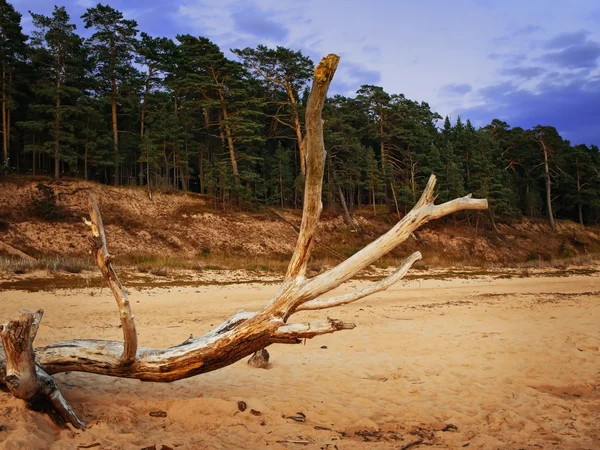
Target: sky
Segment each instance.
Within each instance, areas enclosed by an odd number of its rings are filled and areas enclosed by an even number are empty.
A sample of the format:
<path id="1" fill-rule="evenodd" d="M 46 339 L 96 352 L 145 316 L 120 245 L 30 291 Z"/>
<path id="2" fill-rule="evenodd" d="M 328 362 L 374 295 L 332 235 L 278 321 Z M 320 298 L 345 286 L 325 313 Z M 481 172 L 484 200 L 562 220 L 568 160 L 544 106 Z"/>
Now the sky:
<path id="1" fill-rule="evenodd" d="M 600 3 L 596 0 L 453 0 L 239 0 L 114 0 L 105 3 L 123 12 L 127 18 L 137 20 L 140 30 L 156 36 L 174 37 L 185 33 L 208 37 L 230 56 L 228 49 L 250 47 L 262 44 L 272 47 L 279 45 L 301 51 L 317 62 L 328 53 L 340 54 L 341 61 L 331 89 L 332 93 L 351 95 L 363 84 L 380 85 L 389 93 L 402 93 L 409 99 L 426 102 L 441 115 L 471 120 L 475 126 L 483 126 L 495 118 L 526 128 L 538 125 L 551 125 L 574 144 L 600 144 Z M 56 2 L 47 0 L 14 0 L 13 4 L 23 15 L 23 26 L 26 33 L 31 31 L 31 21 L 28 11 L 50 14 Z M 98 3 L 91 0 L 65 0 L 58 5 L 65 5 L 77 25 L 85 9 Z"/>

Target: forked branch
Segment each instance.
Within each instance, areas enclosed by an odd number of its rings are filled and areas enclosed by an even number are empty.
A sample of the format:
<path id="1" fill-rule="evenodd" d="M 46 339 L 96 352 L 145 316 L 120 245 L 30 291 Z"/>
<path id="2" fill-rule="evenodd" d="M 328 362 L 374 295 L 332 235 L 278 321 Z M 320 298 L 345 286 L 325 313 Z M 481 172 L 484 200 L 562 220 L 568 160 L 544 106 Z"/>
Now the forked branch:
<path id="1" fill-rule="evenodd" d="M 414 263 L 422 258 L 421 253 L 417 251 L 404 260 L 400 266 L 392 274 L 380 281 L 372 284 L 360 290 L 340 296 L 329 298 L 312 300 L 302 304 L 295 311 L 310 310 L 317 310 L 335 307 L 351 303 L 387 289 L 403 278 L 410 269 Z"/>
<path id="2" fill-rule="evenodd" d="M 0 347 L 0 379 L 16 397 L 27 400 L 36 395 L 47 395 L 61 415 L 76 427 L 84 427 L 83 423 L 64 400 L 50 375 L 68 371 L 86 372 L 148 381 L 171 382 L 221 368 L 275 343 L 295 343 L 320 335 L 355 328 L 354 324 L 329 318 L 305 324 L 299 323 L 287 324 L 288 318 L 297 311 L 331 308 L 352 302 L 388 288 L 403 277 L 421 255 L 418 251 L 408 257 L 390 276 L 359 291 L 332 298 L 320 298 L 399 245 L 417 228 L 429 221 L 460 210 L 487 209 L 487 200 L 475 200 L 469 196 L 435 206 L 435 179 L 432 175 L 419 201 L 412 210 L 388 232 L 337 266 L 313 278 L 306 279 L 306 270 L 314 243 L 322 208 L 321 201 L 325 154 L 321 113 L 328 89 L 339 62 L 339 56 L 329 54 L 315 69 L 312 90 L 307 104 L 305 148 L 307 170 L 302 222 L 297 243 L 282 286 L 262 310 L 255 312 L 240 311 L 211 332 L 165 349 L 139 348 L 134 319 L 126 293 L 117 276 L 107 246 L 105 230 L 98 206 L 92 195 L 89 200 L 90 226 L 95 259 L 116 300 L 123 331 L 123 341 L 75 340 L 61 342 L 33 350 L 32 343 L 36 335 L 42 315 L 41 310 L 36 313 L 23 312 L 0 328 L 3 347 Z"/>

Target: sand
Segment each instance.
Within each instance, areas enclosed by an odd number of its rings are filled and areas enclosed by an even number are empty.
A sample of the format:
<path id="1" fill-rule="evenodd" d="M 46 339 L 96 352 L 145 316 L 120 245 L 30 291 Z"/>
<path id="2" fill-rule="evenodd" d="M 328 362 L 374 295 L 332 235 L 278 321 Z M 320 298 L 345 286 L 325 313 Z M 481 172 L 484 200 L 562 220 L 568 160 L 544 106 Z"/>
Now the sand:
<path id="1" fill-rule="evenodd" d="M 305 345 L 270 346 L 272 363 L 268 369 L 252 369 L 243 361 L 221 370 L 170 384 L 158 384 L 75 373 L 55 375 L 67 400 L 91 425 L 85 432 L 57 428 L 47 416 L 28 410 L 23 403 L 0 391 L 0 449 L 141 449 L 147 447 L 179 449 L 365 449 L 397 449 L 422 439 L 413 449 L 429 448 L 512 449 L 527 448 L 600 449 L 600 277 L 595 274 L 564 277 L 518 277 L 407 281 L 363 301 L 334 310 L 306 313 L 301 318 L 333 317 L 357 323 L 356 329 L 308 340 Z M 257 310 L 276 289 L 276 284 L 250 284 L 132 290 L 131 295 L 142 346 L 169 346 L 208 330 L 239 309 Z M 21 308 L 46 310 L 36 345 L 74 338 L 119 339 L 118 318 L 108 289 L 82 289 L 27 293 L 20 291 L 0 291 L 0 317 L 3 321 Z M 367 283 L 352 281 L 337 291 L 346 292 Z M 151 417 L 149 413 L 163 410 L 167 417 Z M 237 402 L 244 401 L 248 408 L 241 413 Z M 305 422 L 287 418 L 305 415 Z"/>

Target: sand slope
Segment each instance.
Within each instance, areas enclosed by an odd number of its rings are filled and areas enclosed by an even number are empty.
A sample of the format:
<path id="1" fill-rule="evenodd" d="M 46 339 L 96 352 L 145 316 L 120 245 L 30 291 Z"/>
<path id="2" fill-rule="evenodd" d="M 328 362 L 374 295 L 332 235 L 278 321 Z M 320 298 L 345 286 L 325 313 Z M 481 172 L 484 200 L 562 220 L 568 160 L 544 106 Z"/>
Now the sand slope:
<path id="1" fill-rule="evenodd" d="M 68 401 L 91 425 L 88 431 L 59 430 L 43 415 L 27 410 L 21 402 L 0 391 L 0 449 L 139 449 L 153 445 L 181 449 L 282 448 L 337 449 L 397 449 L 420 438 L 424 441 L 418 448 L 511 449 L 525 448 L 600 449 L 600 280 L 597 275 L 572 277 L 409 281 L 364 301 L 329 312 L 330 317 L 355 321 L 357 329 L 308 341 L 304 346 L 271 346 L 272 366 L 266 370 L 248 368 L 245 362 L 208 374 L 170 384 L 152 384 L 77 373 L 56 376 Z M 258 309 L 276 289 L 275 285 L 251 284 L 133 291 L 131 296 L 143 346 L 168 346 L 208 330 L 237 309 Z M 86 290 L 26 293 L 15 291 L 0 292 L 0 318 L 5 319 L 20 308 L 45 308 L 46 314 L 36 341 L 37 345 L 74 337 L 119 338 L 118 318 L 108 291 Z M 351 281 L 338 291 L 347 291 L 364 283 Z M 151 417 L 149 412 L 165 410 L 167 418 Z M 307 418 L 303 423 L 288 418 L 302 412 Z M 303 317 L 326 317 L 327 312 L 311 312 Z M 237 410 L 240 399 L 249 405 L 245 412 Z M 280 441 L 308 441 L 307 445 Z"/>

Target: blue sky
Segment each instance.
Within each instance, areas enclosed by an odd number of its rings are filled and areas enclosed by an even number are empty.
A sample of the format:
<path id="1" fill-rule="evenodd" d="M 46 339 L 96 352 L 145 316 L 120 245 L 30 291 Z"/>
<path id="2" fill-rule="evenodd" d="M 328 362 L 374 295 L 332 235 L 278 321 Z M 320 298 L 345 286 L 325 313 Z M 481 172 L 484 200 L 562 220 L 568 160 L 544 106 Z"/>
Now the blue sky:
<path id="1" fill-rule="evenodd" d="M 173 37 L 177 34 L 187 33 L 209 37 L 224 50 L 261 44 L 272 46 L 281 45 L 301 50 L 317 61 L 327 53 L 338 53 L 342 59 L 332 92 L 350 95 L 362 84 L 382 85 L 389 93 L 402 93 L 413 100 L 426 101 L 440 114 L 468 118 L 479 127 L 498 117 L 513 126 L 553 125 L 572 143 L 600 144 L 600 3 L 596 0 L 519 0 L 305 0 L 301 2 L 288 0 L 115 0 L 107 3 L 124 12 L 127 17 L 138 21 L 140 29 L 151 34 Z M 56 2 L 44 0 L 17 0 L 12 3 L 23 15 L 25 32 L 32 30 L 27 10 L 49 14 Z M 67 0 L 60 4 L 65 5 L 76 23 L 86 8 L 97 2 L 89 0 Z"/>

